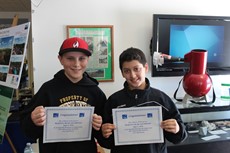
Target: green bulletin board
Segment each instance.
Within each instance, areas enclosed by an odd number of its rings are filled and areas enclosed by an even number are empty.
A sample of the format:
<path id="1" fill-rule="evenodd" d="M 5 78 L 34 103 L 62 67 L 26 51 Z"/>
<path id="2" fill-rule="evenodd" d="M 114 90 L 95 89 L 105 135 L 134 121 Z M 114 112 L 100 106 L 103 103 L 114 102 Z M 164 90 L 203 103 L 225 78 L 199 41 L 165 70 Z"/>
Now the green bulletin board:
<path id="1" fill-rule="evenodd" d="M 88 44 L 89 48 L 92 52 L 92 56 L 90 58 L 87 70 L 86 71 L 90 76 L 96 79 L 100 82 L 107 82 L 114 81 L 113 66 L 113 26 L 99 26 L 101 25 L 93 26 L 80 26 L 68 25 L 67 28 L 67 36 L 68 38 L 73 37 L 79 37 L 85 40 Z"/>

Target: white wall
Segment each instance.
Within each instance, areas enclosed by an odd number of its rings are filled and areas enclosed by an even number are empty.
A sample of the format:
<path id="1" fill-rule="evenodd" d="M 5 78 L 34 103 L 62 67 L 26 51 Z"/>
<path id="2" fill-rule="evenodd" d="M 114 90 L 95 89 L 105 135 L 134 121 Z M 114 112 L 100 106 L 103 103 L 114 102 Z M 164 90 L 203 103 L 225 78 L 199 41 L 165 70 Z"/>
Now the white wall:
<path id="1" fill-rule="evenodd" d="M 191 1 L 181 0 L 119 0 L 86 0 L 82 1 L 78 0 L 43 0 L 38 7 L 32 4 L 32 23 L 33 47 L 34 77 L 35 93 L 44 82 L 52 78 L 57 71 L 62 68 L 58 61 L 57 57 L 59 48 L 63 40 L 67 37 L 66 32 L 66 25 L 114 25 L 114 67 L 115 81 L 107 83 L 100 83 L 100 86 L 108 96 L 123 87 L 124 80 L 121 75 L 118 64 L 118 58 L 120 53 L 125 49 L 132 46 L 143 50 L 148 58 L 149 64 L 150 66 L 150 61 L 149 45 L 152 34 L 152 18 L 153 14 L 177 14 L 200 15 L 216 15 L 230 16 L 230 11 L 228 1 L 224 0 L 208 1 L 195 0 Z M 147 76 L 150 80 L 152 86 L 164 90 L 171 98 L 176 89 L 181 78 L 181 77 L 154 78 L 150 77 L 150 71 Z M 214 76 L 213 79 L 217 93 L 217 97 L 219 94 L 220 80 L 222 79 L 229 82 L 229 76 Z"/>

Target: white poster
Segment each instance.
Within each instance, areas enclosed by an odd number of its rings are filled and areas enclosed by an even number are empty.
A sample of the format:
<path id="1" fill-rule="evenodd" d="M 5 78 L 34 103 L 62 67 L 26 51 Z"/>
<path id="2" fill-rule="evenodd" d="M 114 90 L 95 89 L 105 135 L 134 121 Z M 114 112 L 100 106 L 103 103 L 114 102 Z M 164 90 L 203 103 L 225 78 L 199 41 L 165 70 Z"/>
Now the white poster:
<path id="1" fill-rule="evenodd" d="M 138 107 L 122 108 L 112 109 L 114 125 L 117 127 L 114 131 L 115 145 L 126 145 L 141 144 L 160 143 L 164 142 L 163 134 L 163 130 L 160 126 L 160 122 L 162 121 L 162 107 L 160 106 L 149 106 L 145 107 Z"/>
<path id="2" fill-rule="evenodd" d="M 44 126 L 43 141 L 43 143 L 58 142 L 62 142 L 81 141 L 89 140 L 91 139 L 92 127 L 92 118 L 94 110 L 94 107 L 46 107 L 46 122 Z"/>
<path id="3" fill-rule="evenodd" d="M 0 30 L 0 85 L 6 86 L 9 87 L 16 89 L 18 88 L 20 82 L 21 74 L 24 62 L 24 59 L 26 51 L 30 26 L 30 22 L 28 22 L 20 25 Z"/>

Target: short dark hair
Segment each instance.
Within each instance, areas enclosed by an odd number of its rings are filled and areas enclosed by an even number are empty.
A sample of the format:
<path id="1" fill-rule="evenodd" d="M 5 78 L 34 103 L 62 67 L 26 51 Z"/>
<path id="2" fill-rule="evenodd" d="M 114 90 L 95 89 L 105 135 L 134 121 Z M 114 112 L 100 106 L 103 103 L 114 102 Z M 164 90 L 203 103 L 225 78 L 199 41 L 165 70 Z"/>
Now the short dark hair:
<path id="1" fill-rule="evenodd" d="M 145 55 L 140 49 L 131 47 L 125 50 L 120 54 L 119 61 L 120 70 L 122 71 L 122 66 L 124 62 L 128 62 L 133 60 L 137 60 L 138 61 L 144 66 L 147 62 Z"/>

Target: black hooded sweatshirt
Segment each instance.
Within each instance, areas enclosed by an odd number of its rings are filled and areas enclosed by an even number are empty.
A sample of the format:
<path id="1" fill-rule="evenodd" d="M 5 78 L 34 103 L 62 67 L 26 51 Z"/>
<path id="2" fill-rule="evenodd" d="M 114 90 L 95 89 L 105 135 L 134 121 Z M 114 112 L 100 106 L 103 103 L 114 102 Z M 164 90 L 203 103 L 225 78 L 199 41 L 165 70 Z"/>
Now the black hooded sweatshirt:
<path id="1" fill-rule="evenodd" d="M 102 116 L 104 105 L 106 101 L 106 97 L 102 90 L 98 86 L 98 82 L 94 79 L 90 77 L 84 72 L 83 77 L 78 83 L 73 83 L 68 79 L 64 73 L 64 70 L 61 70 L 55 74 L 54 78 L 44 83 L 39 90 L 33 97 L 29 104 L 21 113 L 20 118 L 21 127 L 25 134 L 27 136 L 34 139 L 39 139 L 39 152 L 42 153 L 97 153 L 97 146 L 95 142 L 95 137 L 100 144 L 103 138 L 101 131 L 97 131 L 93 129 L 92 132 L 91 140 L 86 141 L 70 142 L 45 143 L 43 143 L 43 126 L 36 126 L 31 119 L 31 113 L 36 107 L 41 105 L 45 107 L 52 106 L 56 106 L 60 107 L 65 106 L 78 107 L 91 106 L 95 107 L 94 112 L 95 113 Z"/>
<path id="2" fill-rule="evenodd" d="M 127 82 L 124 83 L 124 87 L 122 90 L 118 91 L 110 96 L 105 106 L 105 111 L 103 119 L 104 123 L 113 123 L 112 114 L 112 109 L 115 108 L 137 107 L 146 106 L 162 106 L 162 116 L 163 120 L 170 119 L 175 119 L 181 128 L 177 134 L 170 133 L 164 130 L 164 138 L 171 142 L 175 144 L 183 141 L 187 137 L 187 133 L 185 129 L 184 123 L 183 123 L 179 112 L 174 103 L 169 96 L 168 96 L 163 92 L 157 89 L 150 87 L 150 81 L 146 78 L 146 82 L 147 86 L 144 90 L 134 89 L 135 90 L 130 90 Z M 163 153 L 167 153 L 167 147 L 165 141 L 162 143 L 143 144 L 133 145 L 128 145 L 114 146 L 114 136 L 113 134 L 107 139 L 107 143 L 103 147 L 111 149 L 111 153 Z"/>

